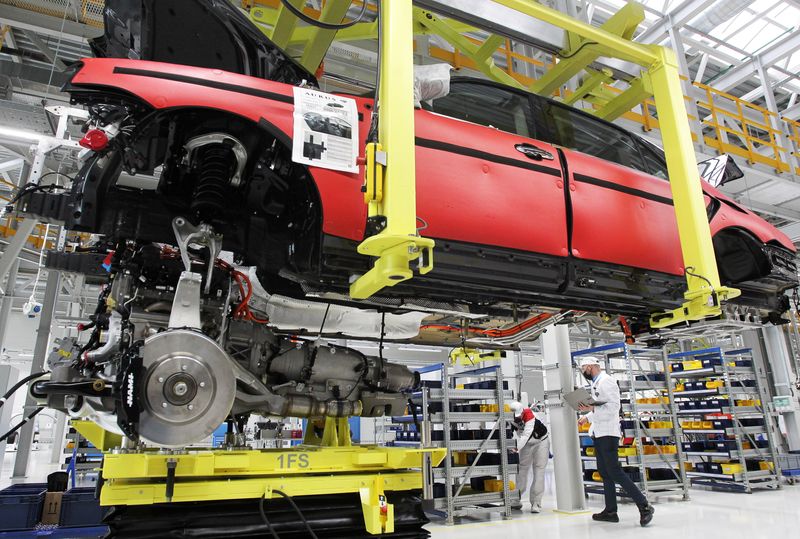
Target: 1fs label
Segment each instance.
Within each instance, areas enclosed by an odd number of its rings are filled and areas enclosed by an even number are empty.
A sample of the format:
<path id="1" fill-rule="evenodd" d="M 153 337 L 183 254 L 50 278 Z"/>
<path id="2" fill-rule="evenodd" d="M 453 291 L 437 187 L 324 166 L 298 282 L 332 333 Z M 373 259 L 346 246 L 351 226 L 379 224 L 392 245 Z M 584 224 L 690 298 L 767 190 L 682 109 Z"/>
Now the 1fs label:
<path id="1" fill-rule="evenodd" d="M 309 454 L 294 454 L 290 453 L 278 456 L 279 468 L 283 469 L 296 467 L 299 468 L 307 468 L 309 465 Z"/>

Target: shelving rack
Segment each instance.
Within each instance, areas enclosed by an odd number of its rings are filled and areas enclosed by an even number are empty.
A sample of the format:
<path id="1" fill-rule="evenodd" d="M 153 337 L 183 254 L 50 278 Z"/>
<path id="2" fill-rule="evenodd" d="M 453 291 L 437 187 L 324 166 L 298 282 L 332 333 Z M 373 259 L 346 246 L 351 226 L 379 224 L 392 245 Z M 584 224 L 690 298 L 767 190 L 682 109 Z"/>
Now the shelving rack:
<path id="1" fill-rule="evenodd" d="M 606 372 L 617 380 L 620 387 L 623 434 L 623 439 L 632 439 L 633 443 L 625 449 L 635 448 L 636 455 L 620 456 L 620 463 L 625 467 L 634 467 L 638 469 L 638 478 L 633 479 L 645 495 L 681 495 L 684 500 L 689 499 L 685 460 L 681 445 L 681 433 L 673 394 L 674 383 L 669 371 L 665 350 L 635 347 L 625 343 L 613 343 L 572 352 L 573 359 L 579 361 L 582 356 L 592 355 L 604 357 Z M 584 488 L 587 493 L 603 494 L 602 482 L 588 478 L 587 470 L 597 470 L 586 466 L 596 464 L 596 458 L 587 454 L 586 446 L 582 442 L 583 449 L 581 459 L 584 465 Z M 645 448 L 655 448 L 655 453 L 645 454 Z M 654 403 L 644 403 L 639 400 L 658 400 Z M 589 434 L 581 432 L 580 436 L 585 439 L 589 438 Z M 625 492 L 618 486 L 618 494 L 625 496 Z M 674 447 L 675 453 L 666 451 L 669 447 Z"/>
<path id="2" fill-rule="evenodd" d="M 62 470 L 73 469 L 75 473 L 81 474 L 93 471 L 101 466 L 103 455 L 101 451 L 94 447 L 81 447 L 81 444 L 87 440 L 77 432 L 70 428 L 70 432 L 66 435 L 66 439 L 73 442 L 73 447 L 63 449 L 63 454 L 67 456 L 62 464 Z M 73 468 L 72 460 L 76 460 Z"/>
<path id="3" fill-rule="evenodd" d="M 688 450 L 687 456 L 704 469 L 688 472 L 692 484 L 706 486 L 715 489 L 750 493 L 756 488 L 780 488 L 780 471 L 777 447 L 773 435 L 773 415 L 768 409 L 769 397 L 766 390 L 767 384 L 766 373 L 758 367 L 749 348 L 726 350 L 718 346 L 670 354 L 669 359 L 675 362 L 673 377 L 685 383 L 702 383 L 705 387 L 676 392 L 676 398 L 681 399 L 678 413 L 686 422 L 698 417 L 705 424 L 699 428 L 683 429 Z M 677 372 L 677 365 L 686 365 L 685 360 L 701 366 Z M 738 464 L 738 470 L 725 473 L 723 464 Z M 751 404 L 741 406 L 741 400 L 750 400 Z M 708 387 L 708 381 L 718 386 L 721 381 L 721 387 Z M 723 421 L 731 421 L 730 427 Z M 710 448 L 715 441 L 716 448 Z"/>
<path id="4" fill-rule="evenodd" d="M 504 379 L 501 367 L 495 366 L 456 372 L 447 364 L 436 364 L 418 370 L 421 374 L 437 372 L 441 375 L 441 387 L 424 387 L 422 391 L 414 395 L 413 402 L 422 404 L 422 414 L 420 414 L 421 444 L 426 447 L 446 447 L 451 451 L 445 459 L 443 467 L 429 468 L 425 471 L 426 481 L 425 490 L 426 498 L 432 498 L 432 511 L 444 515 L 448 525 L 452 525 L 456 517 L 501 511 L 505 518 L 510 518 L 512 507 L 519 504 L 519 490 L 510 490 L 510 478 L 518 473 L 518 465 L 508 463 L 509 439 L 506 434 L 508 425 L 514 415 L 505 411 L 505 404 L 512 400 L 513 391 L 504 388 Z M 480 423 L 488 433 L 479 439 L 460 440 L 452 439 L 452 434 L 460 425 Z M 475 492 L 470 487 L 470 479 L 482 476 L 498 477 L 502 483 L 502 490 L 490 492 Z M 495 387 L 486 389 L 457 389 L 460 381 L 466 379 L 487 382 Z M 492 407 L 495 411 L 454 411 L 455 404 L 474 404 Z M 470 452 L 472 463 L 455 465 L 453 452 Z M 491 453 L 498 455 L 498 464 L 480 463 L 482 456 Z M 433 484 L 443 482 L 444 496 L 433 497 Z M 405 416 L 392 419 L 398 422 L 413 422 L 413 417 Z"/>

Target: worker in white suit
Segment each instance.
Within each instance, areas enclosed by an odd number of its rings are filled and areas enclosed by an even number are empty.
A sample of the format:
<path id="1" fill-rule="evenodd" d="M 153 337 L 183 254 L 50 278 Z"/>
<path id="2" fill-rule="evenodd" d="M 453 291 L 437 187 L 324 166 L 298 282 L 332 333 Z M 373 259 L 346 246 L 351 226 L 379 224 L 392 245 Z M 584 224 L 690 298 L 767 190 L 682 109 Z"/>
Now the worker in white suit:
<path id="1" fill-rule="evenodd" d="M 525 491 L 529 492 L 532 513 L 540 513 L 542 509 L 542 499 L 544 492 L 544 475 L 550 452 L 550 444 L 548 431 L 544 423 L 537 419 L 530 408 L 524 406 L 519 402 L 512 402 L 509 406 L 515 417 L 514 423 L 515 427 L 516 450 L 519 454 L 519 472 L 517 478 L 517 487 L 521 492 L 523 500 Z M 527 487 L 532 475 L 533 477 L 532 485 Z"/>
<path id="2" fill-rule="evenodd" d="M 579 424 L 591 423 L 589 433 L 594 441 L 597 469 L 603 480 L 605 500 L 605 507 L 602 512 L 591 515 L 594 521 L 619 523 L 617 511 L 617 497 L 616 484 L 620 485 L 639 508 L 641 526 L 647 526 L 653 519 L 654 509 L 645 496 L 621 467 L 618 455 L 619 442 L 622 435 L 620 424 L 620 411 L 621 405 L 620 390 L 615 380 L 604 371 L 600 362 L 596 357 L 586 356 L 580 362 L 581 372 L 585 379 L 591 383 L 590 391 L 592 403 L 581 406 L 580 410 L 588 413 L 579 419 Z"/>

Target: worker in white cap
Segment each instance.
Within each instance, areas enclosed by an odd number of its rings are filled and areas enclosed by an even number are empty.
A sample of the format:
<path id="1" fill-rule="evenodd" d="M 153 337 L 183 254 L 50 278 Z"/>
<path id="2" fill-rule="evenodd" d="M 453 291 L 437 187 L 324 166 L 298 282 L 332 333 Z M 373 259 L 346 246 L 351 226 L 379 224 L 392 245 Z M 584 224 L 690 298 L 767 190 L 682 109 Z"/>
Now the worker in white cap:
<path id="1" fill-rule="evenodd" d="M 516 443 L 516 450 L 519 454 L 519 471 L 517 476 L 518 488 L 521 493 L 521 499 L 524 499 L 524 493 L 528 491 L 532 513 L 540 513 L 542 509 L 542 499 L 544 492 L 544 480 L 545 470 L 550 452 L 550 442 L 547 428 L 542 421 L 536 418 L 531 409 L 515 401 L 508 406 L 515 416 L 514 422 Z M 529 488 L 532 474 L 533 479 Z"/>
<path id="2" fill-rule="evenodd" d="M 654 512 L 654 508 L 621 467 L 618 456 L 619 441 L 621 436 L 620 421 L 620 390 L 615 380 L 603 371 L 599 360 L 595 357 L 588 356 L 581 359 L 580 366 L 582 374 L 591 384 L 590 393 L 594 403 L 581 406 L 581 411 L 589 412 L 579 419 L 579 424 L 591 423 L 589 433 L 594 441 L 597 469 L 603 480 L 605 500 L 604 510 L 591 516 L 595 521 L 618 522 L 616 484 L 620 485 L 639 508 L 641 526 L 645 526 L 651 522 Z"/>

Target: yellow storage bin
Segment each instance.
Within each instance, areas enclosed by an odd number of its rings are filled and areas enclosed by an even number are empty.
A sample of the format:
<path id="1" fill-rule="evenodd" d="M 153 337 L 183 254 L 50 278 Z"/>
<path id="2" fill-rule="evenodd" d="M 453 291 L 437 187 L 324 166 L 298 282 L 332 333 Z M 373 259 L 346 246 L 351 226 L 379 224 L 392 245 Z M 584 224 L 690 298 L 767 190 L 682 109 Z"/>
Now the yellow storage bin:
<path id="1" fill-rule="evenodd" d="M 484 490 L 488 492 L 498 492 L 503 490 L 503 481 L 496 479 L 489 480 L 484 480 Z M 514 490 L 516 485 L 513 481 L 509 481 L 509 489 Z"/>
<path id="2" fill-rule="evenodd" d="M 760 463 L 759 461 L 759 466 L 760 470 L 764 471 L 769 470 L 773 470 L 774 468 L 774 463 L 766 461 L 761 461 Z"/>
<path id="3" fill-rule="evenodd" d="M 588 432 L 590 428 L 591 424 L 592 423 L 587 422 L 578 426 L 578 431 L 581 432 Z"/>
<path id="4" fill-rule="evenodd" d="M 622 447 L 618 449 L 618 454 L 620 457 L 635 456 L 636 456 L 637 452 L 636 448 L 634 447 Z"/>
<path id="5" fill-rule="evenodd" d="M 734 474 L 742 472 L 742 465 L 739 463 L 721 463 L 720 466 L 723 474 Z"/>
<path id="6" fill-rule="evenodd" d="M 592 475 L 592 480 L 595 481 L 601 481 L 603 480 L 602 477 L 598 471 L 594 471 Z"/>
<path id="7" fill-rule="evenodd" d="M 586 450 L 586 456 L 591 456 L 589 457 L 595 456 L 596 452 L 594 447 L 587 447 Z"/>
<path id="8" fill-rule="evenodd" d="M 675 387 L 675 391 L 677 392 L 681 392 L 685 390 L 685 384 L 683 383 L 677 383 Z"/>
<path id="9" fill-rule="evenodd" d="M 713 427 L 713 422 L 711 421 L 701 421 L 701 426 L 698 428 L 705 429 L 712 429 Z"/>
<path id="10" fill-rule="evenodd" d="M 689 360 L 687 361 L 683 361 L 684 372 L 685 371 L 702 369 L 702 361 L 698 360 Z"/>
<path id="11" fill-rule="evenodd" d="M 453 455 L 454 462 L 456 466 L 468 466 L 467 453 L 461 452 L 454 452 Z"/>

